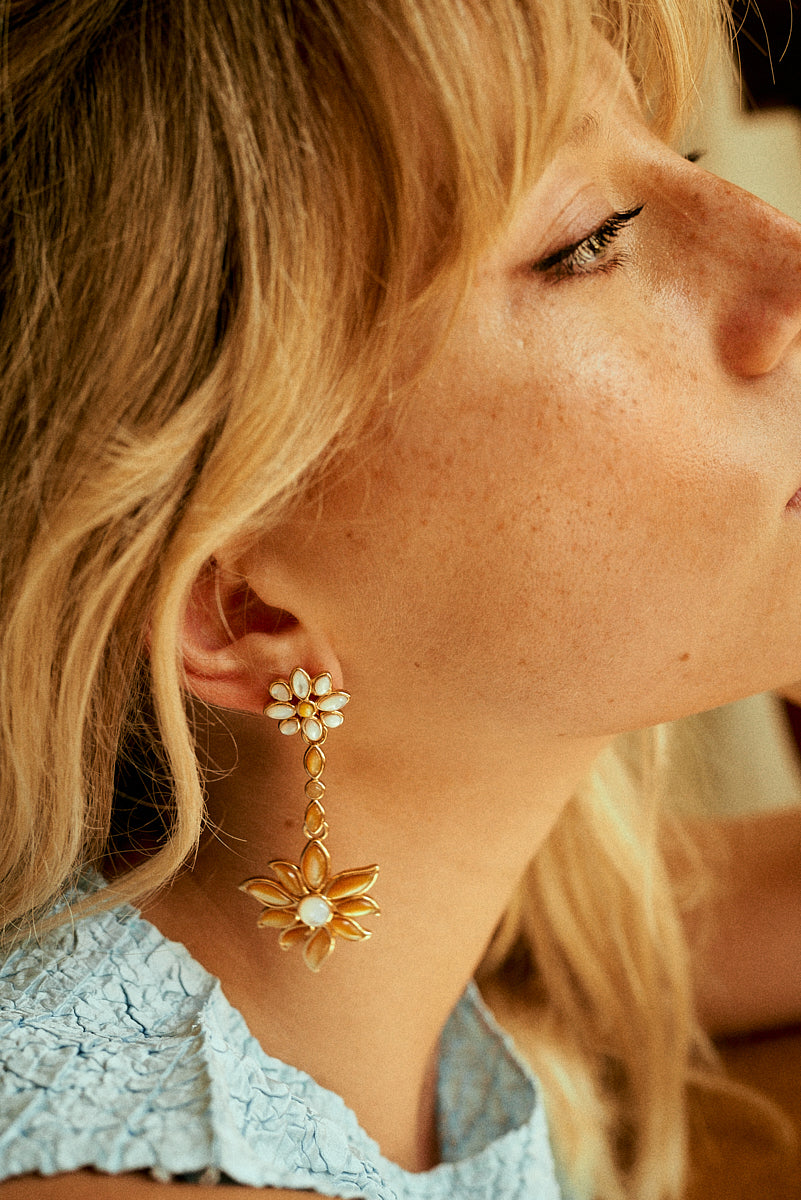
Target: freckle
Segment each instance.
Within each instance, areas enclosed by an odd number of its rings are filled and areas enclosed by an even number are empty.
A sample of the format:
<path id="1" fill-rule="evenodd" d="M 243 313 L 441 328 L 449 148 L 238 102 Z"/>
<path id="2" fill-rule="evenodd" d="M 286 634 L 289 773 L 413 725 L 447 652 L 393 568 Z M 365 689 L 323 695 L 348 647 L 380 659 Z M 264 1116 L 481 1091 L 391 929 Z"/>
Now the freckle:
<path id="1" fill-rule="evenodd" d="M 421 668 L 421 664 L 418 662 L 414 662 L 414 668 L 419 670 Z"/>
<path id="2" fill-rule="evenodd" d="M 679 661 L 684 662 L 688 661 L 690 657 L 689 652 L 683 652 L 679 657 Z"/>
<path id="3" fill-rule="evenodd" d="M 293 829 L 295 825 L 295 821 L 291 818 L 287 818 L 289 819 L 285 819 L 284 825 L 287 830 Z"/>

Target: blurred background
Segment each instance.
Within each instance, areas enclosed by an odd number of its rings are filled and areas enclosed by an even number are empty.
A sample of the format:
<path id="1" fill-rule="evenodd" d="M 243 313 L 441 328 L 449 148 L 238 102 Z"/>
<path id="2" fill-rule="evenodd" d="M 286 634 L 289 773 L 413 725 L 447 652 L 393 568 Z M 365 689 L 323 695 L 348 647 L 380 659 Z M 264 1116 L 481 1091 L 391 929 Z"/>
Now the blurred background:
<path id="1" fill-rule="evenodd" d="M 801 8 L 796 0 L 759 0 L 758 7 L 749 0 L 736 0 L 732 9 L 738 36 L 732 60 L 718 64 L 703 87 L 698 123 L 689 131 L 684 150 L 701 151 L 700 165 L 755 194 L 801 222 Z M 692 796 L 703 796 L 702 808 L 734 814 L 801 804 L 801 770 L 795 736 L 801 737 L 801 709 L 786 705 L 773 695 L 752 698 L 680 723 L 676 744 L 679 749 L 677 807 L 694 808 Z"/>
<path id="2" fill-rule="evenodd" d="M 738 34 L 735 58 L 739 58 L 740 74 L 723 63 L 709 80 L 703 96 L 697 148 L 706 152 L 701 165 L 749 190 L 801 222 L 801 9 L 795 0 L 759 0 L 759 5 L 740 0 L 732 8 Z"/>

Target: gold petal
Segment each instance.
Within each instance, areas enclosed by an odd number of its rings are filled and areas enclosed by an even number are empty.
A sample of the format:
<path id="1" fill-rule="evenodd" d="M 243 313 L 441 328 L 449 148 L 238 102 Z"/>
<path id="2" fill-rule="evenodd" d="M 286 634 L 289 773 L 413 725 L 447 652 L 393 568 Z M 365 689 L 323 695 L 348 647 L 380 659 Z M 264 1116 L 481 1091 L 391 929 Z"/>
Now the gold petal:
<path id="1" fill-rule="evenodd" d="M 330 860 L 330 856 L 324 846 L 318 841 L 312 840 L 306 846 L 300 857 L 300 866 L 303 878 L 309 890 L 317 891 L 321 890 L 328 876 Z"/>
<path id="2" fill-rule="evenodd" d="M 299 869 L 294 864 L 281 860 L 275 860 L 268 863 L 268 868 L 274 873 L 282 887 L 294 897 L 299 898 L 304 895 L 305 891 Z"/>
<path id="3" fill-rule="evenodd" d="M 287 928 L 295 923 L 297 918 L 295 909 L 285 909 L 267 909 L 263 911 L 257 920 L 257 926 L 264 927 L 283 929 Z"/>
<path id="4" fill-rule="evenodd" d="M 286 681 L 281 679 L 273 682 L 269 688 L 269 692 L 274 700 L 285 702 L 291 701 L 292 697 L 291 689 Z"/>
<path id="5" fill-rule="evenodd" d="M 295 903 L 295 899 L 276 883 L 270 880 L 262 878 L 254 878 L 239 885 L 240 889 L 270 907 L 281 908 Z"/>
<path id="6" fill-rule="evenodd" d="M 325 672 L 318 675 L 312 682 L 312 690 L 315 696 L 319 697 L 327 695 L 332 691 L 332 678 L 329 672 Z"/>
<path id="7" fill-rule="evenodd" d="M 311 681 L 307 672 L 301 668 L 295 668 L 290 675 L 290 681 L 293 692 L 299 699 L 304 700 L 309 696 L 311 688 Z"/>
<path id="8" fill-rule="evenodd" d="M 304 950 L 304 959 L 311 970 L 317 972 L 325 960 L 332 952 L 334 948 L 334 941 L 327 927 L 319 928 L 309 939 Z"/>
<path id="9" fill-rule="evenodd" d="M 333 901 L 359 896 L 368 891 L 374 883 L 379 873 L 379 865 L 344 871 L 334 876 L 325 890 L 326 897 Z"/>
<path id="10" fill-rule="evenodd" d="M 338 914 L 349 918 L 362 917 L 373 914 L 378 916 L 380 912 L 379 904 L 371 897 L 367 896 L 358 896 L 353 898 L 340 900 L 336 904 Z"/>
<path id="11" fill-rule="evenodd" d="M 350 694 L 343 691 L 335 691 L 325 696 L 318 701 L 318 708 L 323 712 L 328 712 L 341 710 L 350 700 Z"/>
<path id="12" fill-rule="evenodd" d="M 304 944 L 308 937 L 308 927 L 299 922 L 284 930 L 280 935 L 278 941 L 279 947 L 284 950 L 288 950 L 295 946 Z"/>
<path id="13" fill-rule="evenodd" d="M 308 774 L 315 779 L 320 776 L 325 766 L 325 755 L 322 749 L 318 746 L 314 745 L 310 745 L 304 755 L 304 766 Z"/>
<path id="14" fill-rule="evenodd" d="M 275 702 L 268 705 L 264 711 L 265 715 L 277 720 L 285 720 L 295 716 L 295 707 L 291 704 L 280 702 Z"/>
<path id="15" fill-rule="evenodd" d="M 365 940 L 371 936 L 370 932 L 364 929 L 355 921 L 342 917 L 335 916 L 330 919 L 329 928 L 333 933 L 346 939 L 346 940 L 357 941 Z"/>

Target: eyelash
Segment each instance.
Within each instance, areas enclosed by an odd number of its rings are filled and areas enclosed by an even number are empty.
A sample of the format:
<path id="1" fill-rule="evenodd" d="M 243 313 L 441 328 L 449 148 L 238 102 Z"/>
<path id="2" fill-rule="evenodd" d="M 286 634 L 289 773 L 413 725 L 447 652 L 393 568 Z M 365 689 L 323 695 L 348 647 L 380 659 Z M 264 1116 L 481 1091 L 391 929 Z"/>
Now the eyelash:
<path id="1" fill-rule="evenodd" d="M 624 257 L 619 253 L 607 258 L 605 253 L 615 242 L 622 230 L 642 212 L 644 206 L 640 205 L 629 210 L 613 214 L 591 234 L 545 257 L 535 264 L 533 270 L 548 277 L 554 282 L 599 271 L 609 271 L 619 265 Z"/>

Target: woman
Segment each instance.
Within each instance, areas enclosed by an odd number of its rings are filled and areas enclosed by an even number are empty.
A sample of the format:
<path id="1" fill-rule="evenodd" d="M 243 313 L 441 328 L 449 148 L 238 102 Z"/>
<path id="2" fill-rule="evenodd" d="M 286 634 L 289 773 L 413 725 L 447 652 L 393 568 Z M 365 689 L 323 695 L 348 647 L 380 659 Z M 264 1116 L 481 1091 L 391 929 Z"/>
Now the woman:
<path id="1" fill-rule="evenodd" d="M 485 965 L 502 993 L 524 995 L 565 1194 L 649 1198 L 680 1194 L 685 1086 L 704 1044 L 693 1014 L 678 907 L 657 851 L 654 809 L 611 760 L 580 790 L 613 736 L 794 679 L 801 673 L 801 438 L 798 419 L 801 229 L 677 155 L 666 143 L 717 27 L 717 12 L 656 0 L 646 6 L 418 0 L 159 4 L 4 4 L 4 310 L 3 861 L 7 937 L 3 1165 L 8 1196 L 48 1195 L 43 1175 L 84 1168 L 350 1196 L 558 1196 L 537 1085 L 468 985 L 506 912 Z M 65 1182 L 73 1195 L 148 1194 L 157 1183 L 78 1173 Z M 525 899 L 512 900 L 532 855 Z M 120 904 L 144 902 L 147 925 Z"/>

